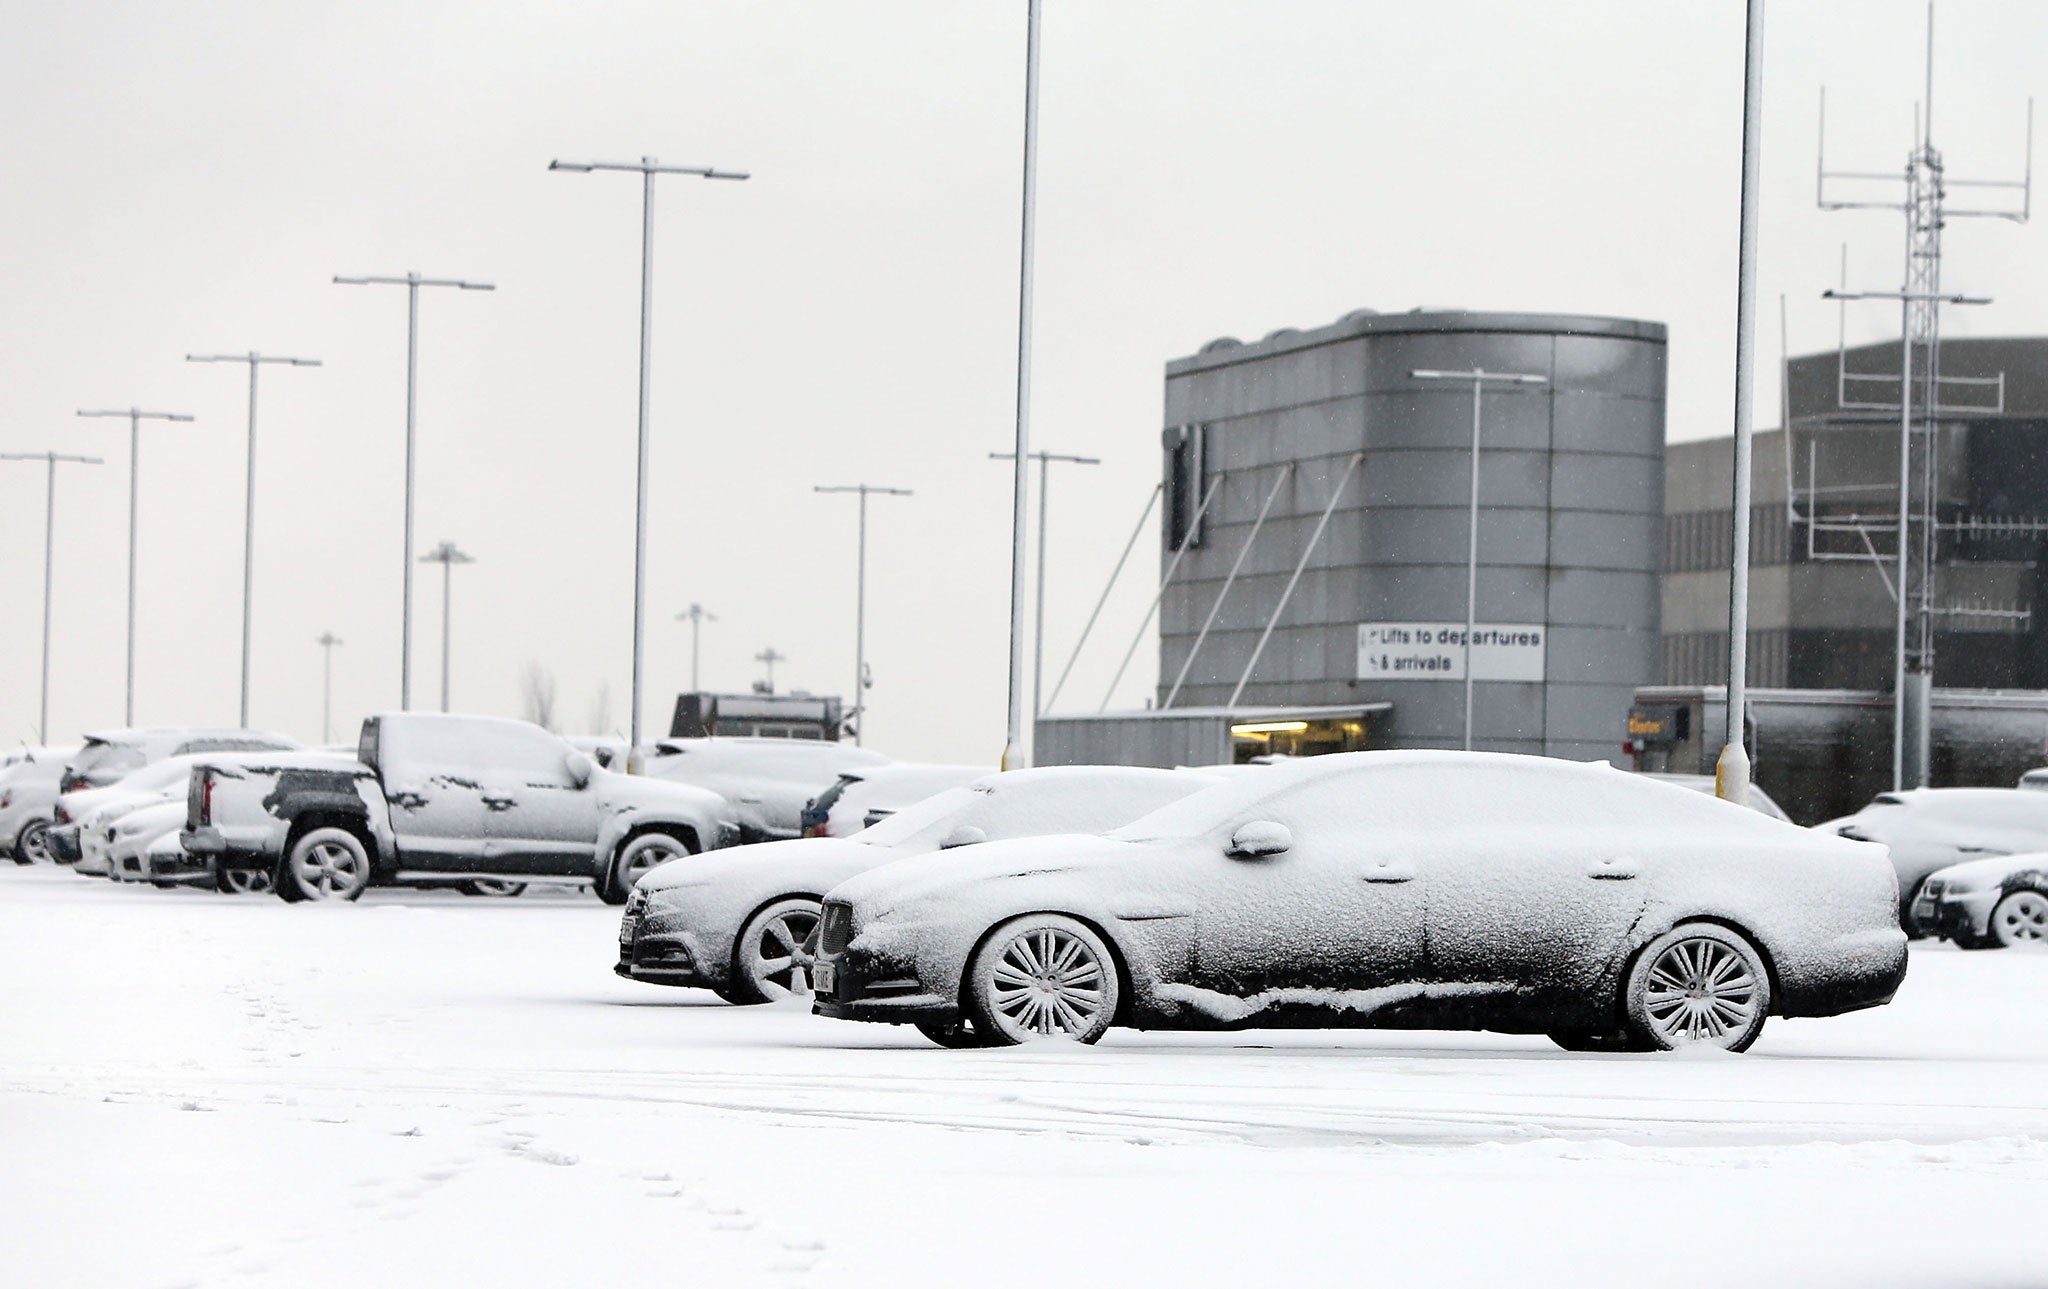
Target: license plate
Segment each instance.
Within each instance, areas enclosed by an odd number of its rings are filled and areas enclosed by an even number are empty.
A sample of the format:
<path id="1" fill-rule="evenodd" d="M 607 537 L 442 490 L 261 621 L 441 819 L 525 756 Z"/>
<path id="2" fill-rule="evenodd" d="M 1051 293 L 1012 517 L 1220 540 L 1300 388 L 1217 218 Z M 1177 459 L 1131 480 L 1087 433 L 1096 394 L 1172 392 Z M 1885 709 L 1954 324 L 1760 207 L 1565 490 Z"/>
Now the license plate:
<path id="1" fill-rule="evenodd" d="M 836 992 L 836 967 L 829 963 L 816 963 L 812 969 L 812 984 L 814 993 L 829 996 Z"/>
<path id="2" fill-rule="evenodd" d="M 622 922 L 619 937 L 619 942 L 622 947 L 629 947 L 633 943 L 637 929 L 637 920 L 627 919 Z"/>

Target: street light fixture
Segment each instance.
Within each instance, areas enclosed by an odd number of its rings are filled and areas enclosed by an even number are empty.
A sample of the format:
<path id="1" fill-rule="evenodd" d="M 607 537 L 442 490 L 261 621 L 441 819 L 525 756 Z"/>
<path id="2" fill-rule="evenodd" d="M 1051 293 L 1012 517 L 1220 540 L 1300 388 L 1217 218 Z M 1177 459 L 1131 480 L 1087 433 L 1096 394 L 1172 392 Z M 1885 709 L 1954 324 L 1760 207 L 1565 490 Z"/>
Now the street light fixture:
<path id="1" fill-rule="evenodd" d="M 243 355 L 187 355 L 186 362 L 243 362 L 248 364 L 249 372 L 244 571 L 239 718 L 240 727 L 246 729 L 250 723 L 251 627 L 253 591 L 253 555 L 255 484 L 255 457 L 257 414 L 257 380 L 259 367 L 266 363 L 296 366 L 321 366 L 320 360 L 295 357 L 263 355 L 253 351 Z"/>
<path id="2" fill-rule="evenodd" d="M 815 493 L 856 493 L 859 497 L 856 635 L 856 683 L 851 699 L 852 705 L 845 717 L 852 720 L 856 746 L 862 746 L 865 708 L 865 691 L 869 685 L 864 650 L 866 541 L 867 521 L 867 499 L 870 494 L 901 496 L 914 496 L 913 490 L 863 484 L 834 486 L 814 486 Z"/>
<path id="3" fill-rule="evenodd" d="M 129 546 L 127 600 L 127 625 L 124 724 L 133 728 L 134 715 L 138 506 L 139 484 L 139 422 L 143 419 L 156 419 L 174 422 L 192 422 L 191 415 L 144 411 L 132 407 L 124 410 L 81 410 L 76 415 L 89 418 L 126 417 L 131 423 L 131 470 L 129 504 Z"/>
<path id="4" fill-rule="evenodd" d="M 1099 459 L 1041 451 L 1029 453 L 1029 459 L 1038 461 L 1040 465 L 1036 600 L 1034 616 L 1034 642 L 1032 696 L 1032 709 L 1034 716 L 1042 715 L 1046 707 L 1046 698 L 1043 687 L 1043 650 L 1047 562 L 1046 553 L 1049 486 L 1049 466 L 1053 461 L 1087 465 L 1101 464 Z M 1012 460 L 1016 454 L 991 452 L 990 459 Z"/>
<path id="5" fill-rule="evenodd" d="M 331 744 L 331 669 L 333 648 L 346 642 L 330 631 L 318 635 L 315 642 L 323 648 L 323 701 L 322 744 Z"/>
<path id="6" fill-rule="evenodd" d="M 773 646 L 768 646 L 764 651 L 753 656 L 755 660 L 763 662 L 766 669 L 766 679 L 760 692 L 771 696 L 775 693 L 773 674 L 776 661 L 788 661 L 788 656 L 778 652 Z"/>
<path id="7" fill-rule="evenodd" d="M 568 162 L 552 159 L 548 169 L 580 173 L 599 171 L 637 172 L 643 177 L 643 215 L 636 483 L 636 511 L 629 752 L 627 770 L 637 769 L 641 731 L 644 602 L 648 483 L 647 477 L 650 358 L 652 228 L 654 181 L 656 174 L 694 175 L 707 179 L 746 180 L 748 173 L 710 168 L 663 165 L 650 156 L 636 162 Z"/>
<path id="8" fill-rule="evenodd" d="M 685 612 L 677 615 L 678 620 L 687 620 L 691 622 L 692 638 L 691 667 L 691 692 L 700 692 L 699 681 L 699 635 L 701 623 L 705 621 L 718 621 L 717 616 L 704 609 L 700 604 L 693 602 Z"/>
<path id="9" fill-rule="evenodd" d="M 1476 367 L 1467 371 L 1412 370 L 1410 374 L 1414 379 L 1470 382 L 1472 389 L 1472 437 L 1469 503 L 1467 596 L 1463 648 L 1464 691 L 1463 749 L 1470 752 L 1473 740 L 1473 683 L 1471 645 L 1475 630 L 1479 479 L 1482 391 L 1487 382 L 1514 385 L 1546 385 L 1547 377 L 1535 374 L 1490 372 Z"/>
<path id="10" fill-rule="evenodd" d="M 440 563 L 443 567 L 443 643 L 441 663 L 441 712 L 449 712 L 450 643 L 451 635 L 450 619 L 452 566 L 475 562 L 473 557 L 462 551 L 451 541 L 445 540 L 418 560 L 422 563 Z"/>
<path id="11" fill-rule="evenodd" d="M 495 291 L 493 284 L 454 279 L 425 278 L 415 271 L 401 276 L 334 276 L 335 284 L 360 285 L 405 285 L 408 289 L 408 315 L 403 544 L 403 593 L 401 661 L 401 710 L 410 710 L 414 543 L 415 525 L 415 423 L 418 311 L 418 289 L 422 286 L 448 287 L 462 290 Z"/>
<path id="12" fill-rule="evenodd" d="M 0 453 L 0 460 L 45 461 L 48 468 L 42 641 L 38 743 L 48 745 L 47 726 L 54 528 L 54 506 L 56 465 L 61 462 L 97 465 L 104 463 L 100 458 L 49 452 L 39 453 Z"/>

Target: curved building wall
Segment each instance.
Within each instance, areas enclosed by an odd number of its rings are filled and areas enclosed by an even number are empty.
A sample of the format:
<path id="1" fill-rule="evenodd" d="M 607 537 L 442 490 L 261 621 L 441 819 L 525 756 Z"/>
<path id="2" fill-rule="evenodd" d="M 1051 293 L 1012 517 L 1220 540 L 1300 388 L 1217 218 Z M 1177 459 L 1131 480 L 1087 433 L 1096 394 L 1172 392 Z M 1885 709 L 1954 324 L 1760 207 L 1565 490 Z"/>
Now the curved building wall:
<path id="1" fill-rule="evenodd" d="M 1474 747 L 1615 760 L 1634 687 L 1658 678 L 1666 345 L 1659 323 L 1552 315 L 1443 313 L 1358 314 L 1316 331 L 1278 333 L 1252 346 L 1220 342 L 1168 365 L 1165 413 L 1169 494 L 1187 493 L 1190 467 L 1184 443 L 1200 439 L 1199 476 L 1219 488 L 1161 606 L 1160 705 L 1209 706 L 1227 702 L 1352 453 L 1365 451 L 1241 695 L 1240 705 L 1321 705 L 1386 700 L 1395 704 L 1382 741 L 1393 747 L 1458 747 L 1463 740 L 1464 682 L 1455 673 L 1360 674 L 1360 624 L 1462 624 L 1465 615 L 1472 430 L 1471 383 L 1416 379 L 1417 368 L 1539 374 L 1544 386 L 1489 386 L 1482 401 L 1477 622 L 1540 628 L 1543 646 L 1491 660 L 1518 679 L 1488 679 L 1475 667 Z M 1243 563 L 1177 693 L 1171 691 L 1239 556 Z M 1244 547 L 1277 480 L 1280 488 L 1257 540 Z M 1177 534 L 1170 497 L 1163 573 Z"/>

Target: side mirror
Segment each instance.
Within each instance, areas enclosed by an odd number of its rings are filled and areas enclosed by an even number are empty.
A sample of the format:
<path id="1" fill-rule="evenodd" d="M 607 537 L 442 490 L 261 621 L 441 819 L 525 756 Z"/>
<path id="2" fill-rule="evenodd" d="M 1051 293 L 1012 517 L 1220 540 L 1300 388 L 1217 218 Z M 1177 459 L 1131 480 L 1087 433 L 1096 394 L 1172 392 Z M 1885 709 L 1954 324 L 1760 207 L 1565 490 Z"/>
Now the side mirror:
<path id="1" fill-rule="evenodd" d="M 961 825 L 950 831 L 940 843 L 940 850 L 982 843 L 988 840 L 985 830 L 972 825 Z"/>
<path id="2" fill-rule="evenodd" d="M 571 750 L 565 757 L 565 770 L 572 784 L 579 789 L 587 786 L 595 770 L 595 763 L 590 756 L 579 750 Z"/>
<path id="3" fill-rule="evenodd" d="M 1254 821 L 1243 824 L 1233 833 L 1227 853 L 1232 858 L 1261 858 L 1287 852 L 1292 846 L 1291 833 L 1284 825 L 1269 821 Z"/>

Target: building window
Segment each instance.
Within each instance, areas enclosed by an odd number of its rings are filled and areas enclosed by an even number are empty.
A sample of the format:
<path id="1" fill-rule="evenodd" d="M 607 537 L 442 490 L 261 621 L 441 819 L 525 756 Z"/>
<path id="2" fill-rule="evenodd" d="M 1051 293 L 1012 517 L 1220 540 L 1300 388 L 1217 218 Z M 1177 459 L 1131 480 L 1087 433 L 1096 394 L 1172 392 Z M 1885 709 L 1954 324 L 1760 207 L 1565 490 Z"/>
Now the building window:
<path id="1" fill-rule="evenodd" d="M 1184 541 L 1190 548 L 1202 545 L 1206 517 L 1201 515 L 1202 496 L 1207 485 L 1206 443 L 1209 429 L 1206 425 L 1181 425 L 1164 431 L 1165 463 L 1166 542 L 1168 549 L 1178 549 Z"/>

